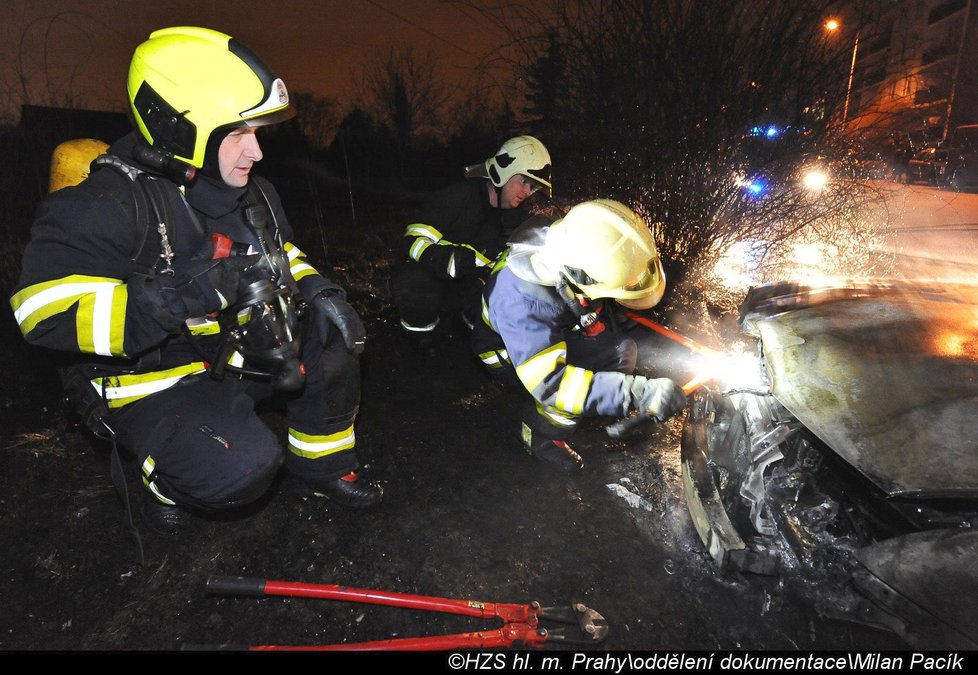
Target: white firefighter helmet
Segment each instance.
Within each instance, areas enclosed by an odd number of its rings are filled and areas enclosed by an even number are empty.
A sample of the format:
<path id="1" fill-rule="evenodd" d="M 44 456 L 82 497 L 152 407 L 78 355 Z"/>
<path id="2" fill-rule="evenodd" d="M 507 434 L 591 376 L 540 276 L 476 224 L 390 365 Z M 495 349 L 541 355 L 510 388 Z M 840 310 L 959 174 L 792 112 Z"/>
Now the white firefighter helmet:
<path id="1" fill-rule="evenodd" d="M 650 228 L 633 210 L 616 201 L 603 199 L 581 203 L 571 208 L 563 218 L 549 227 L 542 253 L 542 262 L 590 299 L 611 298 L 628 308 L 647 309 L 660 302 L 665 290 L 664 272 Z"/>
<path id="2" fill-rule="evenodd" d="M 547 191 L 548 197 L 552 195 L 551 172 L 552 174 L 551 158 L 549 152 L 542 142 L 532 136 L 525 135 L 512 138 L 504 142 L 495 155 L 480 164 L 466 167 L 466 177 L 486 177 L 498 188 L 502 188 L 511 177 L 518 174 L 533 180 L 534 192 L 542 188 Z"/>

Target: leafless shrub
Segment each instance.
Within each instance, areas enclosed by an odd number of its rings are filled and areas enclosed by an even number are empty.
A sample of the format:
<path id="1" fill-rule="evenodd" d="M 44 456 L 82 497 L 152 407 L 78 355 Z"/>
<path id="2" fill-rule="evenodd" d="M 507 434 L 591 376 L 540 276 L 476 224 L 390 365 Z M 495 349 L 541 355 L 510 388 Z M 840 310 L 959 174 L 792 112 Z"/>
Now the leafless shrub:
<path id="1" fill-rule="evenodd" d="M 422 135 L 434 133 L 439 127 L 440 113 L 447 103 L 449 96 L 448 91 L 438 73 L 438 62 L 431 53 L 419 54 L 410 48 L 391 49 L 386 56 L 381 56 L 365 63 L 354 75 L 354 84 L 360 106 L 380 122 L 386 125 L 400 146 L 407 148 L 412 141 Z"/>
<path id="2" fill-rule="evenodd" d="M 843 174 L 845 152 L 856 141 L 839 122 L 846 95 L 852 45 L 827 35 L 823 22 L 841 7 L 830 0 L 785 3 L 779 0 L 580 0 L 536 5 L 509 24 L 521 48 L 532 132 L 538 132 L 553 152 L 559 191 L 579 198 L 612 197 L 637 207 L 652 225 L 671 279 L 701 279 L 731 245 L 752 241 L 769 261 L 773 250 L 816 233 L 833 241 L 860 241 L 867 236 L 863 221 L 848 216 L 862 200 L 874 197 L 859 182 L 835 179 L 826 189 L 813 192 L 799 186 L 802 171 L 814 164 Z M 855 3 L 851 22 L 868 27 L 874 2 Z M 763 198 L 747 186 L 766 181 Z M 776 141 L 762 132 L 770 126 L 778 128 Z M 499 15 L 498 6 L 481 3 L 487 13 Z"/>

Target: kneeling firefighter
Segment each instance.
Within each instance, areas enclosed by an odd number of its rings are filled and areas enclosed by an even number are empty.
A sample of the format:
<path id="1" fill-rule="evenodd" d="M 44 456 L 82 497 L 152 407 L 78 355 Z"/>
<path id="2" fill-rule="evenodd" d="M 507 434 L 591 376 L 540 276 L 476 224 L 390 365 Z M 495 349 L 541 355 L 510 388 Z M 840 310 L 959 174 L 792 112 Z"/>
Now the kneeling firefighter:
<path id="1" fill-rule="evenodd" d="M 504 142 L 495 154 L 482 162 L 466 167 L 465 179 L 434 192 L 424 200 L 404 232 L 402 243 L 403 258 L 397 262 L 391 285 L 393 297 L 406 336 L 421 355 L 437 355 L 435 332 L 443 316 L 457 316 L 469 329 L 478 319 L 484 282 L 494 261 L 506 247 L 507 240 L 514 230 L 532 215 L 527 204 L 534 194 L 541 192 L 549 197 L 552 191 L 550 154 L 544 144 L 532 136 L 517 136 Z"/>
<path id="2" fill-rule="evenodd" d="M 583 460 L 567 443 L 582 415 L 601 415 L 623 417 L 634 411 L 664 420 L 682 410 L 687 399 L 674 380 L 634 374 L 638 356 L 638 343 L 622 331 L 605 329 L 616 314 L 614 304 L 631 309 L 649 309 L 659 302 L 665 290 L 664 272 L 649 228 L 629 207 L 611 200 L 597 200 L 578 204 L 552 225 L 532 225 L 515 231 L 507 251 L 496 264 L 483 295 L 483 314 L 473 333 L 473 349 L 495 377 L 521 385 L 531 396 L 523 418 L 521 437 L 526 452 L 566 472 L 584 468 Z"/>
<path id="3" fill-rule="evenodd" d="M 134 50 L 127 90 L 138 129 L 112 145 L 79 185 L 55 191 L 40 207 L 23 260 L 23 275 L 10 301 L 24 336 L 33 344 L 72 353 L 70 365 L 62 370 L 66 388 L 93 430 L 110 433 L 121 446 L 134 453 L 142 472 L 144 516 L 155 529 L 174 529 L 188 510 L 218 510 L 254 502 L 265 493 L 282 464 L 314 492 L 352 507 L 368 507 L 381 500 L 382 488 L 357 475 L 354 426 L 360 395 L 359 358 L 365 339 L 362 323 L 340 287 L 315 270 L 291 241 L 293 233 L 273 185 L 250 172 L 262 156 L 255 129 L 292 117 L 286 86 L 259 58 L 230 36 L 203 28 L 183 27 L 158 30 Z M 288 452 L 255 412 L 256 402 L 277 393 L 287 398 Z"/>

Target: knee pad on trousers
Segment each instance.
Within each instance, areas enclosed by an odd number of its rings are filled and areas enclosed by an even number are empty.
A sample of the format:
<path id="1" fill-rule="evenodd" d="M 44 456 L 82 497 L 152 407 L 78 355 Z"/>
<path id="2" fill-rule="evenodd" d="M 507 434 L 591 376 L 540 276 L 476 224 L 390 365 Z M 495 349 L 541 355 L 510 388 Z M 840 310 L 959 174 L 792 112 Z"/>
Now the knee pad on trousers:
<path id="1" fill-rule="evenodd" d="M 251 503 L 262 497 L 269 489 L 284 461 L 284 455 L 279 453 L 276 460 L 263 469 L 252 476 L 250 481 L 245 485 L 227 495 L 227 503 L 216 508 L 231 508 Z"/>

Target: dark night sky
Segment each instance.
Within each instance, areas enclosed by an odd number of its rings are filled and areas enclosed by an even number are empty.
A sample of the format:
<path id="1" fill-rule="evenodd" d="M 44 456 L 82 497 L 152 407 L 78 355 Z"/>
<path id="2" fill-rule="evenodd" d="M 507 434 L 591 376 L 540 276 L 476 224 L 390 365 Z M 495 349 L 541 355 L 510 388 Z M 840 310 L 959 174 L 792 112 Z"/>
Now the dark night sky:
<path id="1" fill-rule="evenodd" d="M 70 100 L 93 109 L 123 110 L 126 104 L 125 77 L 132 49 L 156 28 L 177 25 L 198 25 L 220 30 L 243 41 L 278 71 L 292 91 L 308 91 L 337 97 L 345 104 L 351 103 L 351 70 L 377 55 L 386 55 L 390 46 L 412 46 L 416 53 L 431 51 L 438 59 L 447 82 L 473 81 L 475 66 L 498 45 L 506 42 L 506 34 L 467 2 L 444 0 L 240 0 L 232 1 L 201 0 L 0 0 L 0 122 L 16 122 L 16 110 L 24 100 L 21 73 L 27 74 L 27 103 L 50 105 Z"/>

